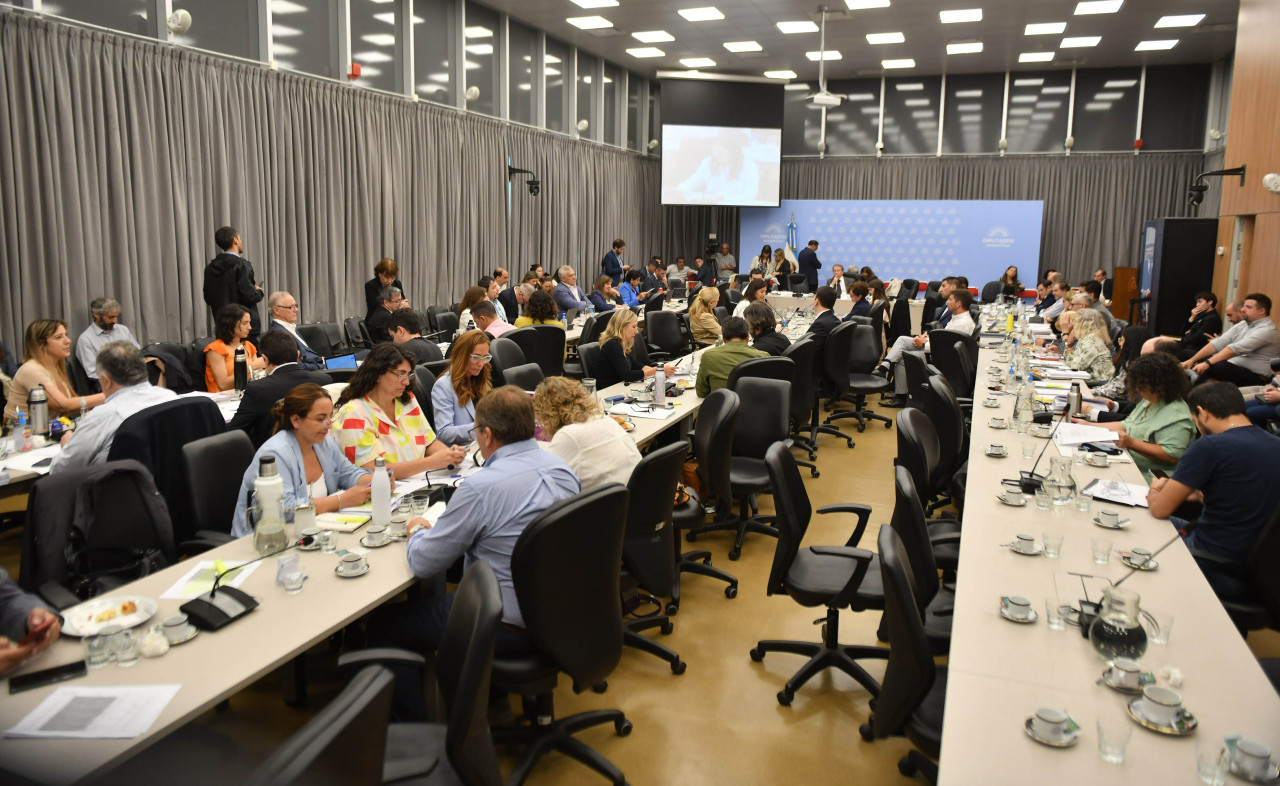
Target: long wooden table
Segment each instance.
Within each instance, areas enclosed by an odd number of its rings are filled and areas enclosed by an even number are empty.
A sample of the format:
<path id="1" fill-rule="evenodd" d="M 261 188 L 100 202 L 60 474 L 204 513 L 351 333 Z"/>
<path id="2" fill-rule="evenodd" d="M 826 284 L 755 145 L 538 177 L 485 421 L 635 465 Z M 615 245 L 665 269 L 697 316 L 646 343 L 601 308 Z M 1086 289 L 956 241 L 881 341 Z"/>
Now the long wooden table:
<path id="1" fill-rule="evenodd" d="M 1001 479 L 1014 477 L 1033 462 L 1020 457 L 1020 440 L 1034 440 L 1038 452 L 1045 440 L 989 427 L 991 416 L 1012 417 L 1013 396 L 1000 395 L 998 410 L 982 406 L 985 390 L 980 380 L 974 412 L 948 680 L 940 765 L 940 784 L 1077 784 L 1196 783 L 1194 738 L 1166 737 L 1135 726 L 1124 765 L 1105 764 L 1097 755 L 1097 718 L 1126 719 L 1126 696 L 1096 683 L 1106 666 L 1075 626 L 1054 632 L 1044 620 L 1045 599 L 1060 591 L 1062 603 L 1076 604 L 1082 595 L 1080 579 L 1066 575 L 1069 570 L 1118 580 L 1130 572 L 1114 553 L 1107 566 L 1093 564 L 1090 538 L 1106 537 L 1120 550 L 1142 545 L 1155 551 L 1176 533 L 1170 522 L 1155 519 L 1145 510 L 1095 502 L 1089 515 L 1072 506 L 1052 511 L 1005 506 L 996 499 Z M 1169 644 L 1151 644 L 1140 662 L 1145 672 L 1169 666 L 1182 670 L 1184 706 L 1203 724 L 1198 734 L 1241 734 L 1280 750 L 1280 699 L 1180 540 L 1157 556 L 1158 570 L 1135 574 L 1123 586 L 1140 594 L 1143 608 L 1175 614 Z M 1035 742 L 1024 732 L 1024 721 L 1042 706 L 1067 709 L 1083 729 L 1079 743 L 1068 749 L 1053 749 Z M 1061 559 L 1023 556 L 1002 547 L 1020 533 L 1034 534 L 1038 542 L 1046 530 L 1066 535 Z M 1079 487 L 1098 477 L 1142 483 L 1140 472 L 1130 462 L 1105 469 L 1072 465 L 1072 473 Z M 1013 624 L 997 614 L 1001 595 L 1024 595 L 1041 617 L 1032 625 Z M 1126 530 L 1107 530 L 1089 521 L 1103 507 L 1114 507 L 1133 520 Z M 1009 447 L 1009 458 L 989 458 L 983 451 L 993 440 Z M 994 362 L 993 351 L 980 352 L 979 380 Z M 1058 449 L 1050 444 L 1039 470 L 1047 473 L 1049 459 Z"/>

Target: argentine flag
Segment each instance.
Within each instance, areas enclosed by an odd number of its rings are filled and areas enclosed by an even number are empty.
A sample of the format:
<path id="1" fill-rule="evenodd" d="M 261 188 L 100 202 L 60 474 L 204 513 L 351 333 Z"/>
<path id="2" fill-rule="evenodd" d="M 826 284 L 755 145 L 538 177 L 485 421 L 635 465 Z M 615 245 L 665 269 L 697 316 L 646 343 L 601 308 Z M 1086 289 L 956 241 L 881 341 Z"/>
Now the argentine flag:
<path id="1" fill-rule="evenodd" d="M 784 254 L 785 257 L 791 265 L 792 272 L 794 272 L 798 263 L 796 255 L 798 249 L 797 228 L 794 213 L 792 213 L 789 220 L 786 244 Z"/>

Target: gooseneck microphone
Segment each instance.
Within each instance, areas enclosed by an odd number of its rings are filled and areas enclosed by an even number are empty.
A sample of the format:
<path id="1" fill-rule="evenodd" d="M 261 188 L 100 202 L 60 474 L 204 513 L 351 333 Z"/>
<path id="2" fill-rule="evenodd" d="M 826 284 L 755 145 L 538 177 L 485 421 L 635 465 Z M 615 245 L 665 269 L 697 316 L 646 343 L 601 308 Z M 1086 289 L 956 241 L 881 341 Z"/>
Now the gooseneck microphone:
<path id="1" fill-rule="evenodd" d="M 314 537 L 306 536 L 285 547 L 223 571 L 216 576 L 209 592 L 196 597 L 179 607 L 197 628 L 208 631 L 216 631 L 247 614 L 259 605 L 258 601 L 245 592 L 234 587 L 222 587 L 222 593 L 218 593 L 221 580 L 227 575 L 256 562 L 278 555 L 295 548 L 309 545 L 314 542 Z"/>

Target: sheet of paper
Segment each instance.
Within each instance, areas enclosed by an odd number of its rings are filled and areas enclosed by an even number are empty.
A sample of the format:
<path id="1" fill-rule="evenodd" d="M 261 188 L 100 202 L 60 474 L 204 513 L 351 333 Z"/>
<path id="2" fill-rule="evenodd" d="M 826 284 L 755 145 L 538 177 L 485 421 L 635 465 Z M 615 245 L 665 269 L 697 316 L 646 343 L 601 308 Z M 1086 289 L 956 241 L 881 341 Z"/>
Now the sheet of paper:
<path id="1" fill-rule="evenodd" d="M 1097 500 L 1144 508 L 1148 507 L 1147 496 L 1150 488 L 1141 484 L 1130 484 L 1112 480 L 1096 479 L 1085 487 L 1082 491 Z"/>
<path id="2" fill-rule="evenodd" d="M 4 734 L 6 738 L 34 738 L 125 739 L 138 737 L 149 729 L 180 688 L 177 683 L 144 686 L 84 687 L 60 687 Z"/>
<path id="3" fill-rule="evenodd" d="M 317 515 L 317 527 L 324 530 L 336 531 L 346 533 L 351 533 L 369 521 L 371 514 L 367 512 L 363 513 L 356 513 L 332 512 Z"/>
<path id="4" fill-rule="evenodd" d="M 1045 371 L 1045 377 L 1054 380 L 1087 380 L 1090 376 L 1088 372 L 1072 370 L 1064 368 L 1050 368 Z"/>
<path id="5" fill-rule="evenodd" d="M 665 420 L 673 416 L 676 411 L 674 408 L 668 409 L 651 409 L 646 405 L 644 408 L 633 405 L 618 403 L 610 410 L 610 414 L 636 418 L 646 419 Z"/>
<path id="6" fill-rule="evenodd" d="M 1117 438 L 1117 433 L 1102 427 L 1065 422 L 1057 427 L 1053 439 L 1058 446 L 1073 448 L 1086 442 L 1103 443 L 1114 443 Z"/>
<path id="7" fill-rule="evenodd" d="M 45 447 L 14 454 L 5 459 L 3 468 L 18 471 L 30 472 L 42 475 L 48 475 L 52 458 L 58 454 L 61 449 L 57 443 Z"/>
<path id="8" fill-rule="evenodd" d="M 160 597 L 166 599 L 187 600 L 209 592 L 217 575 L 220 571 L 215 562 L 211 560 L 200 560 L 187 573 L 164 592 Z M 227 574 L 219 583 L 220 587 L 226 586 L 239 587 L 243 582 L 261 563 L 254 562 Z M 234 565 L 226 565 L 223 570 Z"/>

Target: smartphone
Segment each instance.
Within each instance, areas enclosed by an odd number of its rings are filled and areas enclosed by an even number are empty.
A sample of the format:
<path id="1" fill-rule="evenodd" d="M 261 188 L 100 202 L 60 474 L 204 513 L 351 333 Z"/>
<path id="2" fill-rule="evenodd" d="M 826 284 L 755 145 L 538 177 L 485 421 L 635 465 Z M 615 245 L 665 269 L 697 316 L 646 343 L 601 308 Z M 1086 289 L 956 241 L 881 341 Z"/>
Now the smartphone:
<path id="1" fill-rule="evenodd" d="M 87 666 L 84 660 L 78 661 L 26 674 L 14 676 L 9 679 L 9 693 L 14 694 L 81 677 L 87 675 Z"/>
<path id="2" fill-rule="evenodd" d="M 1167 473 L 1161 469 L 1155 468 L 1151 468 L 1150 471 L 1153 477 L 1168 479 Z"/>
<path id="3" fill-rule="evenodd" d="M 32 643 L 53 625 L 55 618 L 50 617 L 41 624 L 29 631 L 21 642 L 20 646 L 26 646 Z"/>

